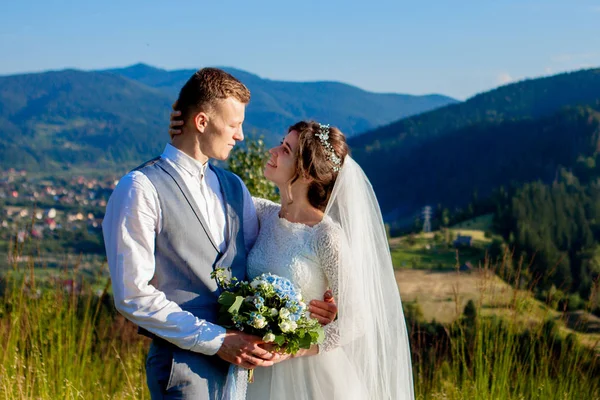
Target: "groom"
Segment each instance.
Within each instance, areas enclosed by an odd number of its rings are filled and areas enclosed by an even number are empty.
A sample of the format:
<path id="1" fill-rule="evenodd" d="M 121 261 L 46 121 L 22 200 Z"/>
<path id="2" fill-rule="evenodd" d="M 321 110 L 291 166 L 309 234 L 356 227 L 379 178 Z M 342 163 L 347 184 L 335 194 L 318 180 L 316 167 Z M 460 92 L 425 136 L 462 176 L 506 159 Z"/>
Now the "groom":
<path id="1" fill-rule="evenodd" d="M 210 275 L 216 267 L 230 267 L 232 275 L 241 280 L 246 278 L 246 257 L 258 234 L 258 221 L 250 194 L 238 176 L 207 163 L 210 158 L 225 160 L 237 141 L 243 140 L 242 124 L 250 95 L 249 90 L 234 77 L 219 69 L 206 68 L 196 72 L 182 88 L 177 103 L 184 122 L 181 135 L 172 135 L 171 144 L 167 144 L 161 156 L 145 163 L 122 178 L 110 198 L 103 223 L 103 232 L 117 310 L 140 327 L 140 332 L 153 338 L 146 363 L 147 381 L 152 398 L 220 399 L 229 363 L 247 368 L 268 367 L 279 361 L 279 356 L 260 347 L 260 338 L 216 325 L 220 288 Z M 311 311 L 324 316 L 321 320 L 330 321 L 336 313 L 334 305 L 318 301 Z"/>

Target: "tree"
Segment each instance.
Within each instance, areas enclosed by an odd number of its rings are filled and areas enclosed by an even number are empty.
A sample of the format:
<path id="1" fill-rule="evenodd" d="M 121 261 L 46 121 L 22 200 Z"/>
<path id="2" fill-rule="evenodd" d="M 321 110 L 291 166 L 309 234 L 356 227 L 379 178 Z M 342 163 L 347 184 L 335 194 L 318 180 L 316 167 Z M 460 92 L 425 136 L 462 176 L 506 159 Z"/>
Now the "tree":
<path id="1" fill-rule="evenodd" d="M 444 208 L 442 212 L 441 222 L 443 227 L 447 227 L 449 225 L 450 219 L 449 212 L 447 208 Z"/>
<path id="2" fill-rule="evenodd" d="M 261 136 L 257 140 L 250 139 L 246 139 L 245 146 L 236 147 L 232 152 L 228 160 L 228 166 L 229 170 L 239 176 L 245 183 L 252 196 L 264 198 L 275 201 L 279 200 L 276 187 L 264 177 L 263 170 L 269 158 L 269 154 Z"/>
<path id="3" fill-rule="evenodd" d="M 415 232 L 419 232 L 422 231 L 423 227 L 423 223 L 419 215 L 417 215 L 415 216 L 414 225 L 414 230 Z"/>

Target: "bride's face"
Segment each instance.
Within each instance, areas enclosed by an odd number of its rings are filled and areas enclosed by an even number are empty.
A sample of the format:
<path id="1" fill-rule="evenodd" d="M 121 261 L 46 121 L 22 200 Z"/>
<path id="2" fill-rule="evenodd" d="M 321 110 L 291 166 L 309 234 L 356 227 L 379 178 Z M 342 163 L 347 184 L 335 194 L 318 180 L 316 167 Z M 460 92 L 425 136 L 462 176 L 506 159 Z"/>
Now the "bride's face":
<path id="1" fill-rule="evenodd" d="M 264 170 L 264 176 L 269 180 L 277 185 L 281 185 L 282 186 L 288 183 L 295 175 L 297 153 L 298 139 L 299 134 L 294 129 L 285 136 L 280 145 L 269 150 L 271 157 L 267 163 Z"/>

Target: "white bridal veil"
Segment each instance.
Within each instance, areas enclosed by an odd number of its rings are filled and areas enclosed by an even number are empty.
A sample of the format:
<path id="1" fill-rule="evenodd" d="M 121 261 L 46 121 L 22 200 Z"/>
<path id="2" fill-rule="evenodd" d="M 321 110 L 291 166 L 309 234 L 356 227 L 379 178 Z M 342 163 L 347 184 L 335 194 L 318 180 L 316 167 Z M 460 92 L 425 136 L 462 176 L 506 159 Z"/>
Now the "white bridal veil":
<path id="1" fill-rule="evenodd" d="M 357 375 L 369 399 L 413 400 L 414 396 L 409 340 L 399 292 L 395 278 L 388 242 L 379 206 L 371 184 L 361 168 L 351 157 L 347 156 L 338 177 L 325 213 L 341 226 L 343 234 L 338 282 L 339 292 L 336 299 L 339 309 L 338 321 L 341 347 L 349 360 L 348 367 L 354 371 L 335 371 L 348 376 Z"/>

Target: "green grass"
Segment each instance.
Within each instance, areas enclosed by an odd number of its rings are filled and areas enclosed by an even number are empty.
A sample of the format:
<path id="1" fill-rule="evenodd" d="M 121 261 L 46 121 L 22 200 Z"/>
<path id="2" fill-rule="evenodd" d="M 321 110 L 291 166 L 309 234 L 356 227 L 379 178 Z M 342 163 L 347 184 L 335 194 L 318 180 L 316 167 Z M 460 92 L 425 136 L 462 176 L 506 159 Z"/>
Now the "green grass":
<path id="1" fill-rule="evenodd" d="M 458 262 L 460 266 L 469 262 L 474 269 L 485 262 L 487 248 L 492 241 L 491 237 L 486 237 L 485 232 L 491 227 L 492 215 L 487 214 L 446 229 L 434 232 L 414 234 L 390 239 L 390 247 L 392 255 L 393 264 L 395 268 L 404 268 L 434 270 L 455 270 Z M 472 236 L 472 246 L 455 249 L 452 244 L 457 235 Z"/>
<path id="2" fill-rule="evenodd" d="M 448 330 L 450 353 L 449 359 L 440 360 L 434 357 L 430 362 L 437 366 L 433 368 L 427 363 L 417 363 L 415 376 L 417 398 L 422 399 L 545 399 L 597 399 L 600 395 L 600 383 L 593 373 L 598 371 L 598 364 L 589 350 L 579 344 L 573 335 L 562 339 L 551 322 L 527 329 L 509 321 L 486 318 L 477 318 L 469 323 L 455 323 Z"/>
<path id="3" fill-rule="evenodd" d="M 148 340 L 136 334 L 135 327 L 116 313 L 108 294 L 108 280 L 100 296 L 95 295 L 91 287 L 85 285 L 81 294 L 68 293 L 59 286 L 42 285 L 43 277 L 32 262 L 25 266 L 16 266 L 3 275 L 0 282 L 4 288 L 0 304 L 0 342 L 4 345 L 0 357 L 0 399 L 148 399 L 144 366 Z M 592 399 L 600 397 L 600 382 L 594 374 L 600 372 L 597 358 L 589 347 L 581 345 L 575 335 L 567 337 L 554 325 L 536 323 L 524 324 L 519 317 L 524 309 L 516 301 L 506 304 L 504 317 L 489 317 L 483 304 L 477 304 L 477 317 L 467 321 L 463 319 L 436 327 L 421 321 L 409 320 L 412 350 L 415 390 L 418 400 L 459 399 L 519 400 L 524 399 Z M 64 278 L 72 277 L 76 270 L 64 270 Z"/>
<path id="4" fill-rule="evenodd" d="M 457 230 L 463 229 L 472 230 L 478 230 L 483 232 L 491 230 L 493 219 L 493 214 L 491 213 L 476 217 L 472 219 L 462 222 L 450 227 L 450 229 Z"/>
<path id="5" fill-rule="evenodd" d="M 456 264 L 456 256 L 454 252 L 445 250 L 444 251 L 432 252 L 421 249 L 413 249 L 409 248 L 405 249 L 392 249 L 392 260 L 394 267 L 399 268 L 424 269 L 454 269 Z"/>
<path id="6" fill-rule="evenodd" d="M 392 262 L 395 268 L 427 269 L 428 270 L 452 270 L 456 269 L 457 263 L 457 257 L 461 265 L 469 262 L 473 268 L 477 268 L 479 264 L 484 262 L 485 256 L 485 248 L 478 245 L 468 248 L 455 249 L 448 246 L 443 243 L 435 243 L 433 239 L 421 238 L 416 238 L 414 244 L 409 244 L 405 237 L 403 240 L 395 242 L 391 247 Z"/>
<path id="7" fill-rule="evenodd" d="M 3 351 L 0 357 L 0 398 L 7 399 L 135 399 L 148 398 L 144 374 L 144 360 L 148 343 L 137 335 L 133 326 L 114 314 L 114 310 L 107 300 L 108 280 L 101 295 L 94 294 L 90 287 L 86 287 L 78 294 L 67 292 L 62 286 L 48 287 L 37 286 L 43 281 L 43 276 L 38 276 L 39 271 L 31 268 L 29 274 L 23 271 L 11 272 L 3 276 L 4 293 L 0 307 L 0 340 L 3 344 Z"/>

